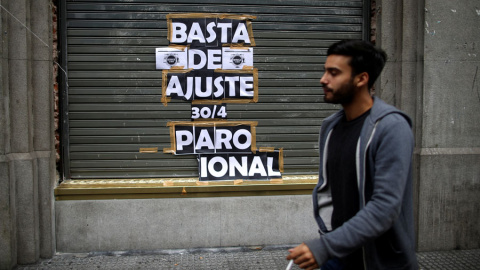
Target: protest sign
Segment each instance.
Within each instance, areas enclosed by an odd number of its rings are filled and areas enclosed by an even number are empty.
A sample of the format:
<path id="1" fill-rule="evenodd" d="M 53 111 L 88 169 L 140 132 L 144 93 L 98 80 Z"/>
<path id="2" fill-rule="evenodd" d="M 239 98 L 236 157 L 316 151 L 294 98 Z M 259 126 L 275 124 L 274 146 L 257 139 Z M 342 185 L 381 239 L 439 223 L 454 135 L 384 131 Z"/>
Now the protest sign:
<path id="1" fill-rule="evenodd" d="M 249 103 L 258 101 L 258 70 L 253 67 L 253 46 L 255 46 L 251 21 L 256 17 L 244 15 L 189 13 L 187 14 L 167 14 L 169 47 L 156 49 L 156 69 L 162 69 L 162 102 L 165 106 L 173 99 L 192 102 L 191 111 L 191 122 L 169 122 L 171 147 L 163 149 L 163 152 L 178 155 L 197 155 L 199 164 L 199 181 L 232 180 L 268 180 L 281 178 L 283 170 L 283 150 L 264 149 L 258 153 L 256 145 L 256 121 L 227 121 L 227 103 Z"/>

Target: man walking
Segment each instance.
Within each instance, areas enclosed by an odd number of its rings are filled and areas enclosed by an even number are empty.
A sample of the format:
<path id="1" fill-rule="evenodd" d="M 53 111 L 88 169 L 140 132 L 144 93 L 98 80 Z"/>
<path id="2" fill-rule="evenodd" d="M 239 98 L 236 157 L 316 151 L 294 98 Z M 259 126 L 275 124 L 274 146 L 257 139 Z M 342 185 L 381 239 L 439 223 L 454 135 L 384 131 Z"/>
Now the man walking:
<path id="1" fill-rule="evenodd" d="M 411 129 L 411 121 L 407 115 L 372 95 L 370 90 L 385 65 L 386 53 L 365 41 L 349 40 L 335 43 L 328 49 L 324 76 L 320 79 L 325 95 L 325 102 L 337 104 L 341 104 L 343 109 L 326 119 L 322 124 L 319 142 L 320 158 L 319 181 L 313 192 L 314 215 L 319 227 L 320 237 L 310 240 L 290 250 L 287 259 L 291 259 L 303 269 L 314 269 L 318 267 L 325 269 L 418 269 L 415 250 L 412 191 L 412 169 L 413 137 Z"/>

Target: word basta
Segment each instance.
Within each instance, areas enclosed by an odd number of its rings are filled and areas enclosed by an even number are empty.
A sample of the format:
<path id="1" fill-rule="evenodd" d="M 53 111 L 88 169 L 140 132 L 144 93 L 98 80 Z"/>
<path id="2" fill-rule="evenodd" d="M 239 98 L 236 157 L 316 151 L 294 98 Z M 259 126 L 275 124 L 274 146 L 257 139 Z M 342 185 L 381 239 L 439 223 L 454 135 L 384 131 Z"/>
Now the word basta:
<path id="1" fill-rule="evenodd" d="M 209 14 L 197 14 L 171 14 L 167 15 L 169 27 L 169 39 L 171 43 L 180 44 L 200 44 L 204 46 L 221 46 L 221 44 L 230 44 L 234 43 L 239 44 L 253 45 L 253 35 L 251 31 L 251 27 L 250 20 L 256 17 L 245 15 Z"/>

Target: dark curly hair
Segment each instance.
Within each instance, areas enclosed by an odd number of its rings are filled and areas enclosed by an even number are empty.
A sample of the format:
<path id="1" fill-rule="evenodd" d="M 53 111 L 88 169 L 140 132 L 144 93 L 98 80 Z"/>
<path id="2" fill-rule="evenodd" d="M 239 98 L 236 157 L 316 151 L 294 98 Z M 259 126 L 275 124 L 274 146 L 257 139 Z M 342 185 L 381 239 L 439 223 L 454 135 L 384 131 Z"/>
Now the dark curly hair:
<path id="1" fill-rule="evenodd" d="M 352 68 L 352 76 L 355 76 L 363 72 L 367 72 L 369 76 L 368 88 L 371 89 L 374 83 L 380 74 L 384 67 L 387 59 L 386 53 L 381 49 L 376 47 L 369 42 L 361 40 L 343 40 L 338 42 L 337 42 L 330 46 L 327 52 L 327 56 L 332 55 L 337 55 L 350 56 L 351 60 L 349 64 Z"/>

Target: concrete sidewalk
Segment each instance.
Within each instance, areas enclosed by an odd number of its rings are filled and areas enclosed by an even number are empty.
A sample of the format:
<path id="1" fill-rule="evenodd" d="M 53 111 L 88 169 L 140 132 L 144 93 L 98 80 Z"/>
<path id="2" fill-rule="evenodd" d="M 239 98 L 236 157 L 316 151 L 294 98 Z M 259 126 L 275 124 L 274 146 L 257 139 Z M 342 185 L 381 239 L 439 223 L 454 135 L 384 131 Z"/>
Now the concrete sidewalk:
<path id="1" fill-rule="evenodd" d="M 58 254 L 51 259 L 42 260 L 35 265 L 21 266 L 15 268 L 23 270 L 44 269 L 89 269 L 168 269 L 196 269 L 200 270 L 223 269 L 285 269 L 288 263 L 285 259 L 289 246 L 271 246 L 267 247 L 247 247 L 225 248 L 208 248 L 181 250 L 162 250 L 147 252 L 119 252 L 64 254 Z M 429 270 L 447 269 L 454 270 L 480 269 L 480 249 L 475 250 L 423 252 L 417 253 L 420 269 Z M 299 269 L 296 265 L 293 269 Z"/>

